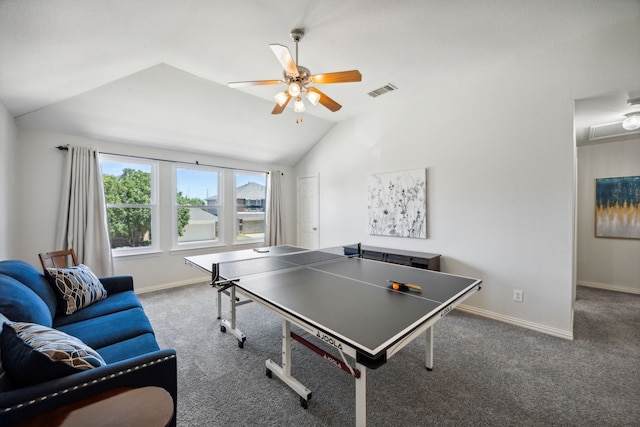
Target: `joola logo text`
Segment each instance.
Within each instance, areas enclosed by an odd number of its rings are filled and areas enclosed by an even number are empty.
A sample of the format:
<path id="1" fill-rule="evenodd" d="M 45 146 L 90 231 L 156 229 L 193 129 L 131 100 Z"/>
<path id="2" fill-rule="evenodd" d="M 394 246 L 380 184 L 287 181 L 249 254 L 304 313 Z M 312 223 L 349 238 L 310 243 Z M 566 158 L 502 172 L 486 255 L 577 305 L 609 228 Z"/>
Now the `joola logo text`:
<path id="1" fill-rule="evenodd" d="M 317 337 L 318 338 L 333 346 L 338 349 L 342 350 L 342 344 L 331 337 L 325 334 L 321 334 L 319 330 L 316 335 Z"/>
<path id="2" fill-rule="evenodd" d="M 340 363 L 334 358 L 331 356 L 327 354 L 323 354 L 323 358 L 328 361 L 339 367 L 341 367 Z"/>
<path id="3" fill-rule="evenodd" d="M 447 314 L 452 310 L 452 306 L 448 306 L 448 307 L 444 309 L 441 313 L 441 317 L 445 316 Z"/>

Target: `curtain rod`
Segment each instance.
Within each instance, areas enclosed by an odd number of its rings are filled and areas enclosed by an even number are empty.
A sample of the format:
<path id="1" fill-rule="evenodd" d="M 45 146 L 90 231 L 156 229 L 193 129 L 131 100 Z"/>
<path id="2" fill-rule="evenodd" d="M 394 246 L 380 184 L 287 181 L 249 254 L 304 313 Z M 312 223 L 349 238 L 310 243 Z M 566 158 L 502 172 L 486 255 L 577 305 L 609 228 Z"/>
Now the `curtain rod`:
<path id="1" fill-rule="evenodd" d="M 160 161 L 172 163 L 189 164 L 194 164 L 200 166 L 205 166 L 218 168 L 223 169 L 238 170 L 242 170 L 251 172 L 270 173 L 270 171 L 257 170 L 247 169 L 242 169 L 223 166 L 213 165 L 200 163 L 196 160 L 195 162 L 189 162 L 173 160 L 169 160 L 157 158 L 148 157 L 115 153 L 100 152 L 100 154 L 142 159 L 149 160 Z M 54 147 L 59 150 L 64 151 L 68 151 L 68 145 L 66 146 L 61 145 Z M 285 174 L 281 172 L 281 176 Z"/>

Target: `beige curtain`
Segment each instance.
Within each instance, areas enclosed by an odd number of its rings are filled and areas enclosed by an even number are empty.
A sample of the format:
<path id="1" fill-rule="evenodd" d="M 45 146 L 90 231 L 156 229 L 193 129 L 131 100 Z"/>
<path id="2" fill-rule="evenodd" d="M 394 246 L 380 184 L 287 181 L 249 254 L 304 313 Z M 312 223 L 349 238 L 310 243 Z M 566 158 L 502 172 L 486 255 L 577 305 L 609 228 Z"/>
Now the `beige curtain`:
<path id="1" fill-rule="evenodd" d="M 282 221 L 282 173 L 278 170 L 269 172 L 267 191 L 267 210 L 266 214 L 267 222 L 266 227 L 265 244 L 268 246 L 272 246 L 284 244 Z"/>
<path id="2" fill-rule="evenodd" d="M 103 184 L 100 168 L 98 150 L 82 147 L 68 146 L 63 173 L 63 183 L 55 244 L 57 250 L 74 249 L 78 258 L 78 262 L 89 266 L 98 277 L 105 277 L 113 274 L 113 263 L 111 252 Z"/>

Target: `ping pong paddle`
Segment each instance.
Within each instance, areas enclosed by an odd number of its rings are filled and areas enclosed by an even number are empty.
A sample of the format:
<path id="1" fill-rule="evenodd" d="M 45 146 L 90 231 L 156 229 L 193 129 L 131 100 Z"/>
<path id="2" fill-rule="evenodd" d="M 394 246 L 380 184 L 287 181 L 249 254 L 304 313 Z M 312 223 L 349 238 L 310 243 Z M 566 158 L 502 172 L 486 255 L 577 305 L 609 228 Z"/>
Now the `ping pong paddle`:
<path id="1" fill-rule="evenodd" d="M 420 286 L 412 284 L 404 283 L 396 281 L 389 280 L 387 281 L 391 283 L 391 288 L 395 290 L 406 291 L 411 290 L 420 291 L 422 290 Z"/>

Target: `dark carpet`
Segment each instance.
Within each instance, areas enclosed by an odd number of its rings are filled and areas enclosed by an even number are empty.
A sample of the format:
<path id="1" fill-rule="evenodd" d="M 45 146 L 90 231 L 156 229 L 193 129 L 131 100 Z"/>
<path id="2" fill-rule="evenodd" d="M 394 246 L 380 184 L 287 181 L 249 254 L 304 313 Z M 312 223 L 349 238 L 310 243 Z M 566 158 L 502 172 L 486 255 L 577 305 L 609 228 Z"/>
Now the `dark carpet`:
<path id="1" fill-rule="evenodd" d="M 574 341 L 567 340 L 455 310 L 434 326 L 434 371 L 424 369 L 424 339 L 417 339 L 378 369 L 367 371 L 367 423 L 371 426 L 640 426 L 640 296 L 578 286 L 575 308 Z M 296 394 L 276 378 L 270 379 L 265 375 L 264 361 L 269 358 L 280 363 L 281 322 L 279 317 L 254 303 L 238 308 L 238 326 L 248 337 L 242 350 L 231 334 L 221 333 L 215 312 L 216 291 L 205 283 L 140 295 L 161 346 L 175 348 L 178 354 L 178 426 L 241 426 L 250 425 L 307 426 L 339 426 L 355 424 L 355 386 L 353 378 L 297 343 L 293 344 L 292 369 L 294 376 L 314 392 L 307 410 L 303 409 Z"/>

